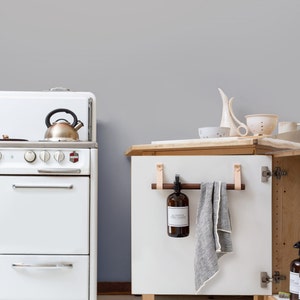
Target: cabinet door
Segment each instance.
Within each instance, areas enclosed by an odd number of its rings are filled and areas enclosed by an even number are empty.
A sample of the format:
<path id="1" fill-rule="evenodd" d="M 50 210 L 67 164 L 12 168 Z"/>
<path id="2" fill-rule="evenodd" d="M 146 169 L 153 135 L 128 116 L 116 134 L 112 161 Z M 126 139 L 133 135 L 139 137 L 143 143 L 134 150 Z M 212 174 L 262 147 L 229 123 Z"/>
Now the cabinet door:
<path id="1" fill-rule="evenodd" d="M 233 253 L 227 254 L 219 259 L 219 271 L 204 287 L 200 293 L 204 295 L 266 295 L 271 294 L 272 288 L 271 283 L 265 289 L 260 286 L 260 271 L 271 273 L 272 268 L 271 245 L 271 201 L 272 186 L 271 179 L 267 182 L 261 182 L 261 166 L 267 166 L 271 169 L 272 157 L 264 156 L 242 155 L 244 156 L 142 156 L 132 157 L 132 294 L 195 294 L 194 275 L 195 233 L 197 204 L 200 200 L 200 190 L 186 190 L 182 191 L 189 197 L 190 207 L 190 235 L 185 238 L 172 238 L 167 235 L 166 206 L 166 198 L 173 190 L 151 190 L 151 184 L 156 182 L 156 163 L 164 163 L 164 182 L 174 182 L 175 174 L 179 174 L 182 183 L 197 183 L 219 181 L 230 183 L 234 183 L 234 164 L 241 164 L 242 180 L 247 189 L 241 191 L 233 190 L 227 190 L 231 218 L 232 232 Z"/>

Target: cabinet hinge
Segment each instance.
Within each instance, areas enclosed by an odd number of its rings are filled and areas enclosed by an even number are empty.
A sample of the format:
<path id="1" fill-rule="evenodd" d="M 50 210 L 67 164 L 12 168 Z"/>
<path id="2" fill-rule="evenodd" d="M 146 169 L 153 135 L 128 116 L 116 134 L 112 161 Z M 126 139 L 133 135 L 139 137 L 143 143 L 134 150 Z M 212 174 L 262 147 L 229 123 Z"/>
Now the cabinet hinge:
<path id="1" fill-rule="evenodd" d="M 267 182 L 269 178 L 269 177 L 274 176 L 279 180 L 282 176 L 286 176 L 287 175 L 287 171 L 284 170 L 279 167 L 275 167 L 275 170 L 271 172 L 267 166 L 262 166 L 261 169 L 261 182 Z"/>
<path id="2" fill-rule="evenodd" d="M 274 271 L 273 277 L 271 277 L 266 273 L 268 272 L 261 272 L 261 286 L 262 288 L 266 288 L 268 284 L 268 283 L 272 282 L 274 283 L 278 283 L 282 280 L 286 280 L 286 276 L 285 275 L 281 275 L 279 271 Z"/>

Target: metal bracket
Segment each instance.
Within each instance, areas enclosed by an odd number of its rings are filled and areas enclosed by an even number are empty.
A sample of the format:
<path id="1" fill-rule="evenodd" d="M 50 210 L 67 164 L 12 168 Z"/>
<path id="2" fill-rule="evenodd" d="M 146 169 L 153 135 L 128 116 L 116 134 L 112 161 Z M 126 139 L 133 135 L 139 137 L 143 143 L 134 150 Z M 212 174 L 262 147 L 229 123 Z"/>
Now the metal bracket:
<path id="1" fill-rule="evenodd" d="M 282 280 L 286 280 L 286 276 L 285 275 L 281 275 L 279 271 L 275 271 L 272 278 L 266 273 L 268 272 L 262 272 L 260 273 L 261 281 L 261 286 L 262 288 L 266 288 L 269 283 L 272 282 L 277 283 L 277 284 Z"/>
<path id="2" fill-rule="evenodd" d="M 269 178 L 269 177 L 274 176 L 279 180 L 282 176 L 286 176 L 287 175 L 287 171 L 283 170 L 279 167 L 275 167 L 275 170 L 273 172 L 269 170 L 270 169 L 266 166 L 262 166 L 261 169 L 261 182 L 267 182 Z"/>

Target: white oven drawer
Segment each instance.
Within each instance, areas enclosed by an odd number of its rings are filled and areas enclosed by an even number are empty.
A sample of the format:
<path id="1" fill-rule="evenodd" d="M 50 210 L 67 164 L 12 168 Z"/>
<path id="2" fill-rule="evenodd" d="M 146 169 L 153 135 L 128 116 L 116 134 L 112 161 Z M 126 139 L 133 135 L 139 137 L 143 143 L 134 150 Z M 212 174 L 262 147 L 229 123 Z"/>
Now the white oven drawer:
<path id="1" fill-rule="evenodd" d="M 28 255 L 24 256 L 18 255 L 0 255 L 0 277 L 2 280 L 0 291 L 0 300 L 87 300 L 89 296 L 88 292 L 89 280 L 89 267 L 88 256 L 34 256 Z"/>
<path id="2" fill-rule="evenodd" d="M 1 194 L 0 201 L 0 254 L 89 254 L 89 178 L 78 176 L 0 176 L 0 183 Z"/>

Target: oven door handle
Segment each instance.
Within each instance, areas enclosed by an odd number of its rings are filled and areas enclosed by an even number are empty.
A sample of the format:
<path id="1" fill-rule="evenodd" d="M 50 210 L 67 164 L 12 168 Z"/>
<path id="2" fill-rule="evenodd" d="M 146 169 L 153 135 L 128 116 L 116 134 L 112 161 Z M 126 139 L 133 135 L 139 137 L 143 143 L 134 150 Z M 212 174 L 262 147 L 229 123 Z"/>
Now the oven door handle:
<path id="1" fill-rule="evenodd" d="M 67 168 L 47 168 L 45 169 L 37 169 L 38 173 L 45 173 L 49 174 L 54 173 L 77 173 L 75 174 L 81 173 L 81 169 Z"/>
<path id="2" fill-rule="evenodd" d="M 73 264 L 69 263 L 65 263 L 49 264 L 33 264 L 17 263 L 13 263 L 12 266 L 14 268 L 27 269 L 31 268 L 30 269 L 36 268 L 37 269 L 69 269 L 73 268 Z"/>
<path id="3" fill-rule="evenodd" d="M 71 184 L 65 184 L 57 185 L 59 184 L 51 185 L 41 185 L 23 184 L 14 184 L 12 185 L 13 189 L 33 188 L 40 189 L 46 189 L 50 188 L 57 189 L 73 189 L 73 185 Z"/>

